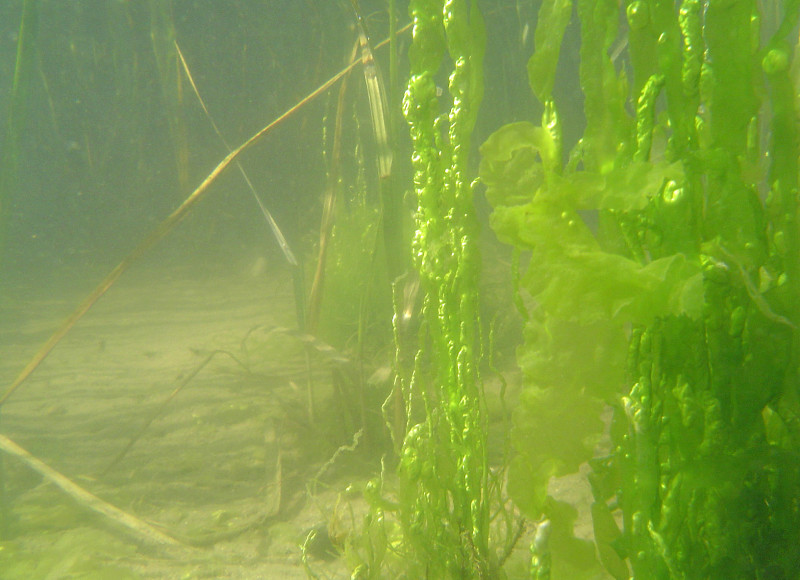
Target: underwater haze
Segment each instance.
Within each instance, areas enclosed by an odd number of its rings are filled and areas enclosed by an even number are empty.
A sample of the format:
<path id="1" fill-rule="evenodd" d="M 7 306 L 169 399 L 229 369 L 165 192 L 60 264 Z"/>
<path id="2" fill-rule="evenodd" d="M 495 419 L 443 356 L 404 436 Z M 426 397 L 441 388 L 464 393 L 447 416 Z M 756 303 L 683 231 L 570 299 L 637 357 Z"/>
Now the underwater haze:
<path id="1" fill-rule="evenodd" d="M 800 556 L 800 2 L 789 0 L 10 0 L 0 3 L 0 579 L 391 578 L 576 580 L 799 579 Z"/>

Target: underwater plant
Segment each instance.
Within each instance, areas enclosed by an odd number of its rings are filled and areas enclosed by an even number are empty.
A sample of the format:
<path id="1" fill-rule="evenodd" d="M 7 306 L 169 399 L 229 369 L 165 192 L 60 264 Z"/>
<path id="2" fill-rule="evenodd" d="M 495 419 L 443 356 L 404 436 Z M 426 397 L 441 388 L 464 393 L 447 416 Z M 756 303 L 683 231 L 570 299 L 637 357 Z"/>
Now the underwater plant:
<path id="1" fill-rule="evenodd" d="M 348 549 L 356 578 L 380 578 L 390 553 L 399 556 L 398 575 L 416 578 L 491 578 L 497 575 L 497 563 L 489 548 L 489 493 L 485 404 L 477 365 L 481 353 L 477 288 L 478 271 L 477 226 L 468 166 L 470 140 L 483 91 L 482 61 L 486 43 L 483 20 L 475 0 L 415 0 L 410 3 L 414 40 L 409 50 L 410 76 L 402 107 L 410 129 L 416 205 L 412 256 L 423 298 L 418 344 L 409 377 L 398 367 L 395 394 L 400 393 L 403 409 L 390 411 L 397 399 L 393 393 L 384 408 L 394 434 L 400 434 L 397 494 L 396 503 L 383 498 L 384 475 L 368 483 L 365 494 L 372 506 L 362 537 L 352 542 Z M 455 64 L 449 78 L 450 113 L 443 116 L 435 78 L 446 56 Z M 394 321 L 398 352 L 402 347 L 402 309 L 397 299 Z M 386 512 L 390 512 L 394 527 L 388 523 Z"/>
<path id="2" fill-rule="evenodd" d="M 547 520 L 548 535 L 533 544 L 532 578 L 597 578 L 599 562 L 613 578 L 796 578 L 800 557 L 800 434 L 798 430 L 800 254 L 798 235 L 797 35 L 800 5 L 796 2 L 679 1 L 548 0 L 542 3 L 528 71 L 531 89 L 544 108 L 541 124 L 513 123 L 498 130 L 483 144 L 480 175 L 493 210 L 490 223 L 500 240 L 515 247 L 525 339 L 517 354 L 527 384 L 515 413 L 512 437 L 517 451 L 508 479 L 511 496 L 527 517 Z M 574 6 L 581 24 L 580 82 L 584 97 L 584 136 L 567 156 L 562 155 L 560 104 L 553 94 L 559 52 Z M 572 536 L 575 509 L 547 495 L 550 478 L 574 472 L 589 460 L 595 546 Z M 593 457 L 603 433 L 609 407 L 611 443 L 604 456 Z M 614 53 L 625 42 L 624 59 Z"/>
<path id="3" fill-rule="evenodd" d="M 424 322 L 414 375 L 404 391 L 408 427 L 402 444 L 399 474 L 401 479 L 400 516 L 404 537 L 429 578 L 489 578 L 492 573 L 488 534 L 489 519 L 486 426 L 477 362 L 480 352 L 477 312 L 477 227 L 467 166 L 470 140 L 483 90 L 482 64 L 485 41 L 483 21 L 476 2 L 423 0 L 410 3 L 409 10 L 414 22 L 414 40 L 409 53 L 411 72 L 403 109 L 410 128 L 413 146 L 414 183 L 417 205 L 412 252 L 424 294 L 422 312 Z M 446 121 L 440 115 L 435 78 L 446 50 L 454 66 L 448 82 L 453 103 Z M 432 386 L 426 389 L 421 374 L 421 358 L 428 356 Z"/>
<path id="4" fill-rule="evenodd" d="M 541 123 L 512 123 L 483 143 L 480 179 L 492 208 L 491 225 L 498 238 L 515 249 L 512 269 L 525 336 L 517 357 L 526 379 L 508 436 L 516 451 L 506 479 L 505 465 L 489 467 L 488 407 L 479 370 L 487 346 L 481 341 L 478 236 L 469 158 L 483 92 L 484 25 L 477 0 L 410 0 L 414 31 L 404 111 L 413 142 L 414 241 L 403 247 L 402 172 L 390 168 L 403 162 L 392 117 L 401 107 L 382 102 L 372 49 L 355 0 L 361 56 L 221 160 L 185 201 L 133 249 L 70 316 L 0 397 L 0 408 L 68 331 L 126 270 L 171 231 L 210 191 L 210 186 L 274 127 L 341 80 L 327 162 L 331 219 L 319 229 L 318 283 L 307 298 L 299 285 L 298 331 L 273 328 L 262 336 L 277 334 L 335 357 L 332 412 L 321 417 L 316 439 L 345 439 L 307 485 L 309 497 L 343 454 L 373 450 L 384 443 L 383 418 L 398 453 L 364 489 L 370 507 L 362 535 L 328 532 L 330 549 L 342 549 L 355 578 L 502 578 L 517 573 L 505 565 L 514 549 L 530 542 L 530 578 L 793 578 L 800 567 L 799 354 L 800 241 L 798 231 L 797 39 L 800 5 L 797 0 L 541 0 L 534 50 L 528 69 L 531 89 L 543 110 Z M 149 2 L 152 51 L 178 183 L 186 184 L 186 141 L 180 69 L 171 5 Z M 360 138 L 368 116 L 355 114 L 354 184 L 339 166 L 348 73 L 363 68 L 374 142 Z M 395 384 L 378 418 L 378 400 L 388 394 L 367 384 L 363 361 L 389 332 L 389 279 L 394 281 Z M 575 120 L 557 90 L 565 60 L 558 57 L 575 13 L 580 21 L 580 82 L 586 119 Z M 552 478 L 585 470 L 591 465 L 593 538 L 575 537 L 576 506 L 551 495 Z M 415 294 L 417 277 L 423 298 L 419 329 L 404 322 L 403 284 Z M 271 467 L 278 492 L 267 513 L 281 509 L 281 456 L 273 425 L 265 449 L 278 454 Z M 569 125 L 581 125 L 583 138 L 565 153 Z M 372 143 L 380 175 L 363 178 Z M 390 45 L 398 34 L 393 0 L 388 0 Z M 390 82 L 397 84 L 397 46 L 392 47 Z M 24 83 L 15 81 L 12 102 L 24 103 Z M 517 513 L 539 524 L 528 535 Z M 451 66 L 448 89 L 436 87 Z M 314 404 L 308 402 L 307 423 L 315 423 Z M 234 530 L 263 530 L 263 522 Z M 496 541 L 505 523 L 505 547 Z M 408 262 L 417 273 L 400 276 Z M 8 520 L 0 500 L 0 526 Z M 366 198 L 377 180 L 379 193 Z"/>

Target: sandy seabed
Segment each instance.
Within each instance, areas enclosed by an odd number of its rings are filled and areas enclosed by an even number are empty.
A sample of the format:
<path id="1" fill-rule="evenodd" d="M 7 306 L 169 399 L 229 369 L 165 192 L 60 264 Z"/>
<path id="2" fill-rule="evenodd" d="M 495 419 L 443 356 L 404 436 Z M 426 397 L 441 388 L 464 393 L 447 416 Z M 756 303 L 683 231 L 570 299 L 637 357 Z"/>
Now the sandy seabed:
<path id="1" fill-rule="evenodd" d="M 282 329 L 295 327 L 293 291 L 287 272 L 266 273 L 260 270 L 237 276 L 198 276 L 189 271 L 133 274 L 119 281 L 84 317 L 1 409 L 0 432 L 89 492 L 186 544 L 178 547 L 158 546 L 80 504 L 12 456 L 3 456 L 7 501 L 10 508 L 6 538 L 0 541 L 0 580 L 81 578 L 136 579 L 290 579 L 307 577 L 300 546 L 313 528 L 321 538 L 338 518 L 343 529 L 356 524 L 366 509 L 361 498 L 344 495 L 349 483 L 359 488 L 376 468 L 345 456 L 336 461 L 348 465 L 323 467 L 338 448 L 350 443 L 347 432 L 335 437 L 316 431 L 308 416 L 306 384 L 312 376 L 319 414 L 338 412 L 332 403 L 330 362 L 318 353 L 309 372 L 304 344 Z M 87 292 L 66 292 L 54 297 L 18 289 L 6 289 L 0 309 L 0 378 L 4 389 Z M 588 484 L 578 476 L 554 481 L 551 491 L 583 512 L 575 532 L 590 537 Z M 350 578 L 350 571 L 341 559 L 326 553 L 324 541 L 310 550 L 308 563 L 320 578 Z M 518 550 L 526 552 L 529 538 L 521 539 Z M 346 497 L 346 515 L 337 511 Z M 119 455 L 139 435 L 128 451 Z"/>
<path id="2" fill-rule="evenodd" d="M 79 578 L 306 578 L 299 547 L 310 529 L 325 525 L 339 490 L 330 482 L 309 498 L 307 478 L 313 476 L 314 462 L 299 437 L 314 435 L 313 430 L 290 425 L 292 415 L 302 424 L 308 372 L 301 343 L 279 330 L 295 324 L 291 283 L 286 273 L 199 278 L 173 272 L 121 279 L 72 330 L 2 408 L 0 432 L 87 491 L 164 532 L 199 546 L 159 547 L 133 534 L 113 521 L 88 510 L 12 456 L 4 456 L 6 492 L 10 512 L 7 538 L 0 542 L 0 580 Z M 51 297 L 18 289 L 5 289 L 0 330 L 0 375 L 5 389 L 84 295 L 73 292 Z M 313 365 L 319 398 L 325 398 L 327 374 L 324 360 Z M 326 576 L 337 577 L 330 560 L 309 561 Z M 141 436 L 123 457 L 114 461 L 139 432 Z"/>

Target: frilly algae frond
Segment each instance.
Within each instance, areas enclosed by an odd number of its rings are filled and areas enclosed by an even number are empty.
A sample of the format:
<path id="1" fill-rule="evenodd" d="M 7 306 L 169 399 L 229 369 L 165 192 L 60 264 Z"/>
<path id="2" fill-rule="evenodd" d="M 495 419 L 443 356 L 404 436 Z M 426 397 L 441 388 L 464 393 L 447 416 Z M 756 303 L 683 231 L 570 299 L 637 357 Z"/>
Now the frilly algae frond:
<path id="1" fill-rule="evenodd" d="M 755 1 L 545 0 L 541 4 L 528 71 L 531 90 L 543 108 L 541 122 L 516 122 L 498 129 L 481 147 L 480 179 L 492 209 L 489 223 L 500 241 L 514 247 L 515 304 L 525 323 L 517 358 L 526 379 L 508 436 L 515 450 L 506 484 L 516 509 L 539 526 L 529 538 L 531 579 L 794 578 L 800 563 L 800 427 L 800 339 L 800 242 L 798 235 L 797 35 L 800 3 L 792 1 L 763 6 Z M 385 499 L 383 475 L 366 487 L 372 507 L 356 577 L 375 577 L 391 553 L 403 560 L 399 568 L 409 577 L 503 577 L 503 560 L 490 538 L 491 492 L 483 398 L 478 374 L 477 255 L 467 156 L 482 88 L 483 28 L 474 2 L 419 0 L 410 3 L 414 26 L 410 79 L 403 107 L 413 140 L 414 187 L 418 203 L 412 254 L 425 296 L 419 346 L 410 380 L 401 381 L 406 429 L 401 443 L 397 502 Z M 577 120 L 561 117 L 561 104 L 554 96 L 562 42 L 574 13 L 580 22 L 580 84 L 584 99 L 583 137 L 566 152 L 561 127 Z M 590 464 L 592 538 L 574 536 L 577 507 L 548 495 L 552 478 L 585 470 Z M 453 108 L 442 116 L 434 78 L 447 54 L 454 67 L 449 85 Z M 398 515 L 393 528 L 384 517 L 388 511 Z"/>
<path id="2" fill-rule="evenodd" d="M 559 104 L 552 99 L 557 58 L 573 2 L 553 0 L 542 3 L 529 70 L 531 87 L 546 111 L 540 126 L 521 122 L 501 128 L 482 147 L 481 177 L 493 208 L 491 224 L 500 239 L 531 256 L 519 286 L 536 304 L 526 315 L 525 342 L 517 355 L 529 385 L 514 416 L 514 442 L 518 452 L 508 480 L 512 496 L 527 516 L 552 520 L 548 547 L 533 547 L 533 577 L 594 578 L 599 568 L 571 531 L 573 516 L 546 494 L 549 477 L 575 471 L 581 462 L 592 460 L 594 539 L 601 564 L 613 578 L 718 578 L 795 577 L 800 560 L 800 508 L 794 500 L 800 493 L 800 445 L 798 383 L 800 305 L 797 105 L 792 50 L 798 27 L 798 2 L 777 3 L 769 8 L 781 11 L 774 26 L 765 23 L 755 1 L 624 2 L 626 25 L 620 28 L 617 1 L 576 0 L 581 27 L 580 83 L 584 94 L 585 134 L 566 161 L 562 160 Z M 613 408 L 610 455 L 593 459 L 606 406 Z M 611 55 L 615 40 L 627 36 L 627 61 L 617 63 Z"/>

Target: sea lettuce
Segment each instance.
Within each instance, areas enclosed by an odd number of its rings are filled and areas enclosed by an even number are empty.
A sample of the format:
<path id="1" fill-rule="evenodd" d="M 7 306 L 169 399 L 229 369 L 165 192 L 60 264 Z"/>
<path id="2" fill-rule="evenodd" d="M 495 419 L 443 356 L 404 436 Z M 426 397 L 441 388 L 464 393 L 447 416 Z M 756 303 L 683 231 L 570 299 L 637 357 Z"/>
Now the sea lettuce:
<path id="1" fill-rule="evenodd" d="M 624 3 L 626 28 L 614 0 L 575 0 L 581 27 L 580 79 L 585 113 L 584 136 L 563 162 L 558 105 L 551 96 L 557 56 L 571 2 L 543 1 L 534 55 L 529 64 L 530 84 L 545 111 L 540 125 L 518 121 L 500 129 L 482 145 L 480 175 L 492 211 L 489 223 L 500 241 L 516 248 L 517 305 L 524 317 L 524 339 L 516 354 L 526 382 L 513 416 L 512 441 L 516 451 L 509 473 L 508 491 L 526 516 L 551 521 L 550 553 L 534 541 L 532 564 L 534 578 L 582 578 L 575 569 L 555 568 L 577 544 L 567 540 L 571 520 L 548 493 L 550 478 L 576 471 L 582 462 L 591 461 L 595 541 L 599 560 L 613 578 L 671 578 L 794 577 L 799 561 L 800 511 L 786 499 L 800 495 L 800 399 L 797 394 L 800 353 L 800 235 L 797 197 L 800 148 L 795 95 L 797 59 L 791 55 L 800 16 L 800 2 L 774 3 L 683 0 L 674 3 L 637 0 Z M 599 418 L 611 408 L 611 454 L 593 458 L 605 422 Z M 619 62 L 614 47 L 626 46 Z"/>
<path id="2" fill-rule="evenodd" d="M 581 171 L 562 176 L 553 137 L 547 129 L 522 122 L 505 126 L 490 137 L 482 146 L 481 179 L 486 186 L 486 196 L 494 208 L 490 224 L 500 240 L 531 252 L 531 266 L 523 279 L 524 287 L 549 315 L 560 319 L 581 321 L 614 320 L 620 323 L 645 323 L 659 316 L 683 314 L 699 317 L 702 298 L 699 260 L 679 253 L 643 263 L 629 257 L 604 250 L 604 239 L 583 220 L 587 212 L 632 212 L 644 210 L 667 191 L 672 192 L 682 173 L 680 163 L 654 163 L 632 162 L 624 167 L 612 168 L 604 173 Z"/>

